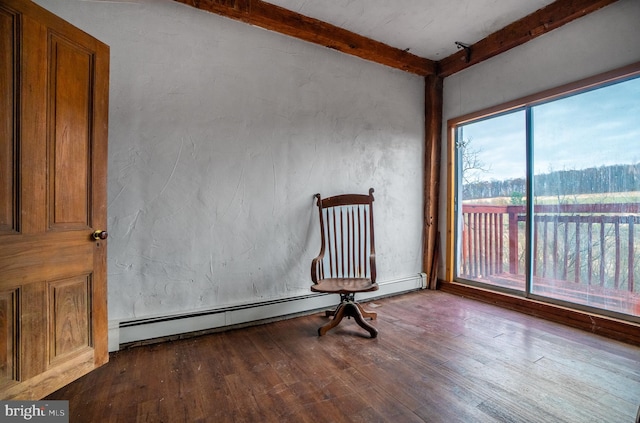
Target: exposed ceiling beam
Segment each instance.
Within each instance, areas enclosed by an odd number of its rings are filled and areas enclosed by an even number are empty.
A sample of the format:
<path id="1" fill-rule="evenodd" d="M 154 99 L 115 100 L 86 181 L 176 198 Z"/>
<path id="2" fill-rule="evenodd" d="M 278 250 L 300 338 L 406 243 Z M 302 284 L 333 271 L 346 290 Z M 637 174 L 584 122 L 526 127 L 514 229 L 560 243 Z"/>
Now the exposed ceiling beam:
<path id="1" fill-rule="evenodd" d="M 274 31 L 333 49 L 371 61 L 412 73 L 425 76 L 436 73 L 436 63 L 431 60 L 419 57 L 408 52 L 365 37 L 319 20 L 302 15 L 260 0 L 174 0 L 193 7 L 245 22 L 265 29 Z"/>
<path id="2" fill-rule="evenodd" d="M 411 54 L 407 51 L 396 48 L 313 18 L 308 17 L 261 0 L 173 0 L 196 8 L 314 43 L 371 61 L 416 74 L 425 76 L 437 74 L 441 77 L 446 77 L 516 47 L 572 21 L 613 3 L 618 0 L 558 0 L 539 10 L 501 29 L 464 49 L 437 62 Z"/>
<path id="3" fill-rule="evenodd" d="M 447 57 L 438 62 L 439 76 L 446 77 L 529 41 L 572 21 L 613 3 L 618 0 L 558 0 L 503 28 L 470 46 Z"/>

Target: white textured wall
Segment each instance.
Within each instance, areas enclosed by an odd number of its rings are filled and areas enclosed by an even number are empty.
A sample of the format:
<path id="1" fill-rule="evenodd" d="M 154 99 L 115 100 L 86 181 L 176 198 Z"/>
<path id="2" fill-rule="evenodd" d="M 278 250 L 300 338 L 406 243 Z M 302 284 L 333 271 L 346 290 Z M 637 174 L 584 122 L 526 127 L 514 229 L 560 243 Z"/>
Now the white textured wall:
<path id="1" fill-rule="evenodd" d="M 311 197 L 317 192 L 327 195 L 376 189 L 376 230 L 378 275 L 381 282 L 421 272 L 423 138 L 424 114 L 422 78 L 168 1 L 121 1 L 37 0 L 38 3 L 111 46 L 108 206 L 109 239 L 108 260 L 109 316 L 111 322 L 308 294 L 310 261 L 318 253 L 317 214 Z"/>
<path id="2" fill-rule="evenodd" d="M 507 102 L 640 61 L 640 0 L 620 0 L 615 3 L 491 59 L 446 78 L 444 82 L 443 138 L 442 163 L 447 164 L 446 130 L 447 120 Z M 440 230 L 442 234 L 446 234 L 446 201 L 448 189 L 446 175 L 447 170 L 445 164 L 441 169 L 441 177 Z M 444 276 L 444 264 L 441 260 L 440 274 Z"/>

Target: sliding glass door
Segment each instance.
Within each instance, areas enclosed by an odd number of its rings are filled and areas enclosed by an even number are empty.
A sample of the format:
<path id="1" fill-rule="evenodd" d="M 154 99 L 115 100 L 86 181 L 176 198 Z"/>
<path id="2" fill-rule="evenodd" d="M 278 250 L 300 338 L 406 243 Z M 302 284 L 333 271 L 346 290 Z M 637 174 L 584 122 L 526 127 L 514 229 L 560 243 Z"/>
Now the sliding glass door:
<path id="1" fill-rule="evenodd" d="M 595 308 L 616 314 L 640 317 L 640 78 L 636 75 L 563 94 L 528 101 L 517 107 L 467 120 L 455 126 L 456 181 L 455 204 L 456 217 L 455 278 L 460 281 L 518 293 L 530 297 L 585 308 Z"/>
<path id="2" fill-rule="evenodd" d="M 637 306 L 640 292 L 640 218 L 638 207 L 640 200 L 640 78 L 618 83 L 532 107 L 533 194 L 534 212 L 532 294 L 623 313 L 638 314 Z"/>
<path id="3" fill-rule="evenodd" d="M 510 289 L 524 290 L 525 285 L 524 270 L 524 238 L 526 197 L 525 180 L 526 147 L 525 114 L 523 109 L 473 122 L 457 127 L 456 142 L 459 187 L 458 196 L 461 205 L 459 217 L 459 259 L 458 276 L 467 280 Z"/>

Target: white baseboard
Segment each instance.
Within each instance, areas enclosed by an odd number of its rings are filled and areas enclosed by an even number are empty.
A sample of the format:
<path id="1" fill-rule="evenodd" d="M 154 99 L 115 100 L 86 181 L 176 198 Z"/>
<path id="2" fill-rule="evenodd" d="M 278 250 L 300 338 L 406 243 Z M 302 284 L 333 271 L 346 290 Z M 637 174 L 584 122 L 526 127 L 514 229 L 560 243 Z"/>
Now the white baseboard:
<path id="1" fill-rule="evenodd" d="M 204 331 L 247 324 L 256 324 L 271 320 L 284 318 L 335 306 L 338 301 L 336 295 L 318 294 L 311 294 L 302 296 L 224 307 L 185 314 L 170 315 L 126 321 L 109 321 L 109 351 L 118 351 L 122 345 L 158 338 L 168 337 L 193 332 Z M 426 274 L 422 273 L 410 277 L 378 283 L 380 289 L 374 292 L 359 294 L 357 298 L 360 301 L 367 301 L 377 298 L 395 295 L 414 290 L 426 288 L 427 279 Z"/>
<path id="2" fill-rule="evenodd" d="M 119 350 L 119 321 L 108 321 L 108 348 L 109 352 L 115 351 Z"/>

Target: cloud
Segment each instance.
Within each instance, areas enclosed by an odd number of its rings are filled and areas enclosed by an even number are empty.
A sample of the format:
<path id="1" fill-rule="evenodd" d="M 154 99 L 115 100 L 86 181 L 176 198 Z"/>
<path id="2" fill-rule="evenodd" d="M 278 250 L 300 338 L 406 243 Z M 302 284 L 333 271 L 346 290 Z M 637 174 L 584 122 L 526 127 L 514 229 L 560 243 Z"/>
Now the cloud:
<path id="1" fill-rule="evenodd" d="M 534 167 L 536 173 L 545 173 L 552 169 L 581 169 L 606 165 L 637 163 L 640 159 L 640 126 L 637 119 L 640 114 L 640 77 L 598 89 L 533 106 L 533 123 Z M 526 126 L 524 110 L 514 112 L 466 124 L 463 128 L 463 138 L 470 141 L 470 147 L 476 152 L 480 162 L 489 165 L 490 171 L 483 174 L 480 179 L 507 179 L 525 176 Z"/>

